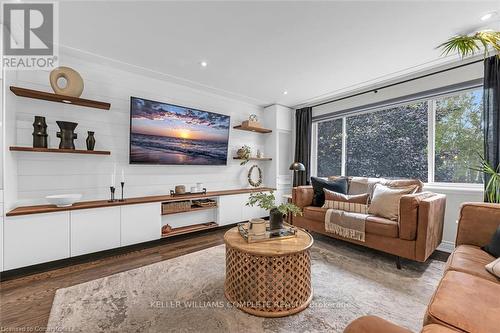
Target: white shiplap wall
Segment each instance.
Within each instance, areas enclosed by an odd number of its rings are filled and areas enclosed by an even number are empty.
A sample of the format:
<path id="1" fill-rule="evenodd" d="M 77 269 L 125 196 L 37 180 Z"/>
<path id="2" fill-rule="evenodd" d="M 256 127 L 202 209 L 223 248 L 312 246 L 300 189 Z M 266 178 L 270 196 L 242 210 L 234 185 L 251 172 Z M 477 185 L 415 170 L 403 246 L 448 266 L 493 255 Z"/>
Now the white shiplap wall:
<path id="1" fill-rule="evenodd" d="M 246 119 L 252 112 L 262 116 L 262 109 L 257 106 L 161 80 L 135 70 L 126 70 L 123 65 L 117 66 L 102 65 L 99 58 L 86 55 L 61 54 L 60 65 L 69 66 L 81 73 L 85 83 L 83 97 L 112 103 L 109 111 L 17 97 L 8 90 L 8 85 L 13 84 L 23 87 L 47 91 L 52 91 L 48 79 L 49 73 L 42 71 L 28 71 L 10 72 L 6 74 L 6 107 L 13 121 L 5 124 L 7 136 L 6 143 L 24 146 L 32 146 L 32 124 L 35 115 L 46 116 L 49 136 L 49 147 L 58 147 L 59 139 L 55 137 L 58 130 L 56 120 L 78 122 L 76 147 L 84 150 L 87 130 L 95 131 L 96 150 L 110 150 L 112 156 L 60 154 L 43 154 L 6 151 L 7 156 L 6 171 L 6 202 L 8 209 L 21 204 L 44 203 L 45 195 L 67 193 L 83 193 L 84 200 L 108 198 L 109 192 L 110 174 L 116 162 L 119 182 L 121 169 L 124 168 L 126 176 L 125 196 L 138 196 L 168 193 L 176 184 L 185 184 L 187 188 L 201 181 L 210 190 L 247 187 L 246 174 L 248 166 L 242 167 L 231 158 L 243 143 L 265 152 L 265 136 L 230 129 L 228 166 L 148 166 L 128 165 L 130 96 L 134 96 L 181 105 L 224 114 L 231 116 L 231 127 Z"/>

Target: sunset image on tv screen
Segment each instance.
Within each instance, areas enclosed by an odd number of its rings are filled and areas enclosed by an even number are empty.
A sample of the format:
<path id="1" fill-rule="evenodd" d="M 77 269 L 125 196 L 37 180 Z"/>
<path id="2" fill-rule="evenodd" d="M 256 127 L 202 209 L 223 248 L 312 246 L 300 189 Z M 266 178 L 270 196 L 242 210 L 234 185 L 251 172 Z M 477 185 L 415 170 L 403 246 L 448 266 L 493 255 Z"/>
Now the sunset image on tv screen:
<path id="1" fill-rule="evenodd" d="M 169 104 L 131 97 L 130 163 L 137 164 L 169 164 L 192 165 L 225 165 L 227 161 L 228 140 L 229 134 L 230 117 L 225 115 Z"/>

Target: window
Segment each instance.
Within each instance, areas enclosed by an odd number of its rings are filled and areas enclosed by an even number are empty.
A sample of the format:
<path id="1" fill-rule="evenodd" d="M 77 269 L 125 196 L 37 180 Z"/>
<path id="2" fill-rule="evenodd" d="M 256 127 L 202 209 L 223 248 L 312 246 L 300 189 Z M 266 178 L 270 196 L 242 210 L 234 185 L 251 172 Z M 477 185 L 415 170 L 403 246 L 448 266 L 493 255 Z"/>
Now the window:
<path id="1" fill-rule="evenodd" d="M 483 150 L 483 132 L 481 127 L 482 105 L 482 90 L 476 90 L 449 97 L 442 98 L 435 101 L 436 118 L 435 141 L 435 182 L 442 182 L 473 183 L 482 183 L 482 174 L 470 168 L 478 165 L 478 154 L 482 154 Z"/>
<path id="2" fill-rule="evenodd" d="M 343 132 L 342 125 L 342 119 L 337 119 L 318 123 L 317 151 L 318 157 L 317 175 L 320 177 L 324 177 L 334 175 L 340 175 L 341 173 L 342 159 L 341 161 L 342 153 L 342 136 Z"/>
<path id="3" fill-rule="evenodd" d="M 427 179 L 427 145 L 428 137 L 427 102 L 422 102 L 379 111 L 352 116 L 347 118 L 347 155 L 346 174 L 350 176 L 393 177 L 409 177 L 423 179 Z"/>
<path id="4" fill-rule="evenodd" d="M 481 127 L 482 103 L 482 87 L 443 96 L 370 112 L 355 114 L 316 123 L 316 164 L 318 176 L 344 175 L 353 176 L 402 178 L 410 177 L 420 179 L 425 182 L 474 183 L 482 183 L 482 175 L 470 168 L 478 165 L 478 156 L 483 150 L 483 131 Z"/>

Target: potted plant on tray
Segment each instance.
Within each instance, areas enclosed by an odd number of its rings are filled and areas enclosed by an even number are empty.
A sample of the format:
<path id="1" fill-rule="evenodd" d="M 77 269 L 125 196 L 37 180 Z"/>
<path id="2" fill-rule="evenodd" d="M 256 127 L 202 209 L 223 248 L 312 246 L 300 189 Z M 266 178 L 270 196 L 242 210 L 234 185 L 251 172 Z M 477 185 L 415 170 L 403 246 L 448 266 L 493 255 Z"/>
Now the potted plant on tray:
<path id="1" fill-rule="evenodd" d="M 481 162 L 480 166 L 470 169 L 483 173 L 487 177 L 488 181 L 485 188 L 485 201 L 492 203 L 500 203 L 500 163 L 496 168 L 487 162 L 485 158 L 480 155 Z"/>
<path id="2" fill-rule="evenodd" d="M 252 207 L 256 205 L 261 208 L 269 211 L 270 217 L 270 230 L 280 230 L 283 226 L 283 217 L 289 213 L 293 214 L 293 216 L 302 215 L 302 212 L 300 208 L 294 204 L 290 203 L 282 203 L 276 206 L 275 199 L 273 192 L 267 193 L 259 192 L 250 194 L 249 199 L 245 206 L 250 206 Z"/>

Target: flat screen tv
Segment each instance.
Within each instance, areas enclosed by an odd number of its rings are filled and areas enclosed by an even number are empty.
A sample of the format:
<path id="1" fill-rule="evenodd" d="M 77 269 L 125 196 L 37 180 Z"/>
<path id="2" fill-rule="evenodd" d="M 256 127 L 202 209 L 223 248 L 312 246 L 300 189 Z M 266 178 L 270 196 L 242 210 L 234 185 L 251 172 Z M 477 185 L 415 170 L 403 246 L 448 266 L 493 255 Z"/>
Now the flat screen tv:
<path id="1" fill-rule="evenodd" d="M 227 165 L 227 160 L 230 117 L 225 115 L 195 109 L 176 105 L 153 101 L 141 98 L 131 97 L 130 142 L 130 164 L 197 165 Z"/>

